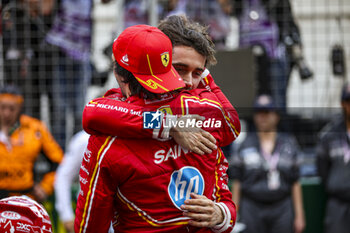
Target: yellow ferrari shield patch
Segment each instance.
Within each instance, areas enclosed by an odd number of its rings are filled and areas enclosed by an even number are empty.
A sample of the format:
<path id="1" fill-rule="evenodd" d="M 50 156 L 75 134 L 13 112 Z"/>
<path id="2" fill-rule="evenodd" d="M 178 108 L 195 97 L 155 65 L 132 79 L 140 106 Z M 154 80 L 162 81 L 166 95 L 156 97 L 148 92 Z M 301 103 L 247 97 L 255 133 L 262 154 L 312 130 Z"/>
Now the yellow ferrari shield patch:
<path id="1" fill-rule="evenodd" d="M 169 54 L 170 53 L 166 52 L 162 54 L 161 53 L 161 58 L 162 64 L 165 66 L 163 67 L 167 67 L 169 63 L 170 57 L 169 58 Z"/>

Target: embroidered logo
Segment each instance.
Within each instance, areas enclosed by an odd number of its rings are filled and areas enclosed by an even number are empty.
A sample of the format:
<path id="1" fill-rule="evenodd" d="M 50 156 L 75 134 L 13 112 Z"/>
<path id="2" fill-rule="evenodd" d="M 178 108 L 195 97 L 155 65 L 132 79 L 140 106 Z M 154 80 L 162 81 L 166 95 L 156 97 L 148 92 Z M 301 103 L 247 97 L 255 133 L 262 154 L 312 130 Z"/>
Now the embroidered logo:
<path id="1" fill-rule="evenodd" d="M 127 65 L 129 65 L 128 62 L 129 62 L 128 55 L 127 54 L 123 56 L 121 60 L 121 62 Z"/>
<path id="2" fill-rule="evenodd" d="M 167 67 L 169 63 L 170 57 L 169 58 L 169 53 L 167 52 L 161 54 L 161 58 L 162 64 L 165 66 L 163 67 Z"/>
<path id="3" fill-rule="evenodd" d="M 190 199 L 190 194 L 193 193 L 200 195 L 203 195 L 205 185 L 203 176 L 197 168 L 189 166 L 185 166 L 178 170 L 173 172 L 171 176 L 169 185 L 168 186 L 168 193 L 170 198 L 175 206 L 180 210 L 182 205 L 186 199 Z"/>

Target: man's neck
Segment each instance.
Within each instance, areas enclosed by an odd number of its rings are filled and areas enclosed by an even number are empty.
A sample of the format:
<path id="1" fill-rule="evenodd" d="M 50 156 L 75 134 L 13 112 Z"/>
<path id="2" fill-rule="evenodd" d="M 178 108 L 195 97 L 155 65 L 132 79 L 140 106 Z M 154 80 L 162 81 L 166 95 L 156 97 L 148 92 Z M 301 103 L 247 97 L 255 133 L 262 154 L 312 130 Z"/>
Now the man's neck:
<path id="1" fill-rule="evenodd" d="M 2 125 L 1 127 L 1 131 L 6 135 L 8 135 L 11 128 L 10 126 L 6 125 Z"/>
<path id="2" fill-rule="evenodd" d="M 260 141 L 261 141 L 261 143 L 269 142 L 273 142 L 274 143 L 276 139 L 277 133 L 276 131 L 270 131 L 266 132 L 258 132 L 258 136 Z"/>
<path id="3" fill-rule="evenodd" d="M 267 140 L 275 140 L 277 133 L 274 129 L 273 131 L 263 132 L 258 132 L 259 139 L 262 140 L 266 141 Z"/>
<path id="4" fill-rule="evenodd" d="M 275 146 L 277 133 L 276 131 L 270 131 L 268 132 L 258 132 L 258 135 L 260 143 L 261 148 L 264 153 L 270 154 L 272 153 Z"/>
<path id="5" fill-rule="evenodd" d="M 7 135 L 9 135 L 9 136 L 18 128 L 19 124 L 19 123 L 17 120 L 15 123 L 11 124 L 3 124 L 0 126 L 0 130 Z"/>

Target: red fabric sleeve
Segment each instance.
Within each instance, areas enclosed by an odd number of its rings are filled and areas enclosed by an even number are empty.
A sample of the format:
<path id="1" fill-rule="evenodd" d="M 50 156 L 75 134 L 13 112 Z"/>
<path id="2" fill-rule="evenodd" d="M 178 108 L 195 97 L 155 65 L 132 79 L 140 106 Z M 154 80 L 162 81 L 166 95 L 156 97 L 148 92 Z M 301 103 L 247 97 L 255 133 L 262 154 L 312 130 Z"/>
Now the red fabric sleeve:
<path id="1" fill-rule="evenodd" d="M 83 113 L 83 127 L 86 132 L 90 134 L 103 134 L 108 135 L 119 136 L 125 138 L 139 138 L 152 137 L 152 131 L 143 129 L 143 116 L 142 118 L 143 107 L 124 102 L 119 100 L 102 97 L 103 98 L 98 98 L 91 101 L 85 106 Z"/>
<path id="2" fill-rule="evenodd" d="M 110 89 L 103 97 L 92 100 L 85 107 L 83 113 L 83 119 L 82 123 L 85 131 L 90 134 L 99 135 L 99 134 L 117 136 L 123 138 L 143 139 L 148 138 L 152 138 L 160 140 L 169 139 L 169 135 L 163 134 L 163 126 L 159 129 L 145 129 L 143 126 L 143 113 L 147 111 L 156 111 L 156 107 L 149 105 L 129 103 L 122 95 L 119 89 Z M 163 111 L 162 118 L 166 115 Z"/>

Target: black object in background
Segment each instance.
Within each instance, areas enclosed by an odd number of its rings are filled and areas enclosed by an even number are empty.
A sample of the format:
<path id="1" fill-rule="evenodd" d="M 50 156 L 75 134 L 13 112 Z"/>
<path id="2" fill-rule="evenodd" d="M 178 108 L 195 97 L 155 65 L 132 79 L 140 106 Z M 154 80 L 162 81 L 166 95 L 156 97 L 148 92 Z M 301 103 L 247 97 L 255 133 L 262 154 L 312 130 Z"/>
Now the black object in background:
<path id="1" fill-rule="evenodd" d="M 344 76 L 345 74 L 345 56 L 343 47 L 340 45 L 334 45 L 331 51 L 331 58 L 333 74 L 337 76 Z"/>

